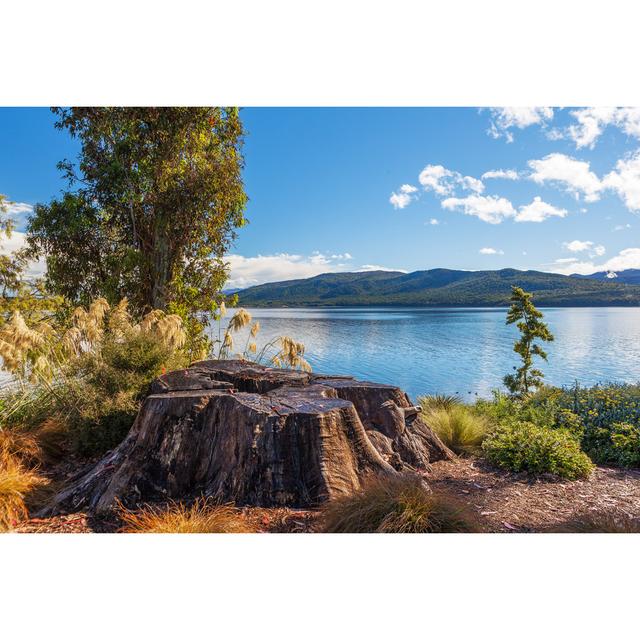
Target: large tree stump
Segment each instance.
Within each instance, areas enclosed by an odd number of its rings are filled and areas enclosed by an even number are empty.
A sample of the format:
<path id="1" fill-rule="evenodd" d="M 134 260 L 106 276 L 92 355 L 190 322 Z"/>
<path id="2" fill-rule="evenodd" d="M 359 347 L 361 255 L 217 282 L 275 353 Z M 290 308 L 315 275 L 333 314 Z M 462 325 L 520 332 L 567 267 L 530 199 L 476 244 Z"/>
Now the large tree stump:
<path id="1" fill-rule="evenodd" d="M 58 495 L 47 513 L 71 510 L 106 511 L 119 501 L 128 506 L 160 499 L 186 499 L 200 494 L 235 503 L 268 506 L 314 506 L 325 500 L 357 490 L 368 474 L 394 474 L 400 471 L 426 469 L 431 461 L 455 456 L 424 423 L 404 392 L 393 386 L 358 381 L 347 377 L 320 376 L 296 371 L 269 368 L 240 361 L 202 361 L 186 369 L 165 374 L 153 382 L 130 433 L 120 445 Z"/>

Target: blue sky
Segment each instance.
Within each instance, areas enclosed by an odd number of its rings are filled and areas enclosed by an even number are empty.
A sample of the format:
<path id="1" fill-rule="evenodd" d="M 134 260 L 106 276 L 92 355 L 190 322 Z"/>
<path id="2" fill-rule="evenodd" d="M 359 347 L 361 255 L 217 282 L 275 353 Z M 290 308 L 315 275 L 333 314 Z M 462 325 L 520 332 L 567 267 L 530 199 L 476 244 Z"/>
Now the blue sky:
<path id="1" fill-rule="evenodd" d="M 250 224 L 242 230 L 229 258 L 232 270 L 230 286 L 244 286 L 269 281 L 309 276 L 324 272 L 384 268 L 410 271 L 438 267 L 478 270 L 511 267 L 568 273 L 640 268 L 640 245 L 637 234 L 640 208 L 640 109 L 562 109 L 540 108 L 494 109 L 456 108 L 249 108 L 242 111 L 247 134 L 245 184 L 250 199 L 247 212 Z M 13 210 L 22 221 L 32 205 L 57 195 L 64 186 L 55 162 L 77 154 L 77 143 L 53 128 L 54 116 L 46 109 L 4 109 L 0 109 L 0 192 L 16 203 Z M 17 247 L 23 239 L 19 233 L 3 250 Z"/>

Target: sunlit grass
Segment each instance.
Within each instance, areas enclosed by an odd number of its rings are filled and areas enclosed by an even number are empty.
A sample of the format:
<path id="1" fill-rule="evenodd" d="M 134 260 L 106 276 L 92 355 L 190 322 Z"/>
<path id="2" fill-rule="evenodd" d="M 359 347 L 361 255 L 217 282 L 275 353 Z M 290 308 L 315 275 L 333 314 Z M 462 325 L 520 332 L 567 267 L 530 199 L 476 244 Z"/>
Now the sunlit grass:
<path id="1" fill-rule="evenodd" d="M 251 533 L 257 531 L 241 514 L 236 508 L 230 505 L 221 505 L 211 504 L 205 499 L 200 499 L 189 505 L 178 502 L 172 503 L 164 507 L 149 506 L 133 512 L 122 507 L 119 514 L 123 524 L 121 531 L 127 533 Z"/>
<path id="2" fill-rule="evenodd" d="M 337 498 L 328 502 L 323 509 L 322 515 L 323 531 L 330 533 L 439 533 L 476 532 L 481 530 L 481 525 L 475 513 L 470 507 L 449 494 L 429 491 L 418 476 L 408 475 L 371 478 L 362 489 L 351 495 Z"/>
<path id="3" fill-rule="evenodd" d="M 4 446 L 0 442 L 0 531 L 6 531 L 12 529 L 22 520 L 28 517 L 28 511 L 25 501 L 30 492 L 47 484 L 47 480 L 35 470 L 27 468 L 17 453 L 10 451 L 9 446 Z"/>
<path id="4" fill-rule="evenodd" d="M 471 408 L 454 401 L 449 401 L 447 397 L 443 398 L 438 396 L 427 396 L 419 399 L 423 410 L 423 418 L 428 425 L 454 453 L 466 455 L 479 452 L 482 442 L 490 428 L 490 421 L 484 416 L 476 412 Z"/>

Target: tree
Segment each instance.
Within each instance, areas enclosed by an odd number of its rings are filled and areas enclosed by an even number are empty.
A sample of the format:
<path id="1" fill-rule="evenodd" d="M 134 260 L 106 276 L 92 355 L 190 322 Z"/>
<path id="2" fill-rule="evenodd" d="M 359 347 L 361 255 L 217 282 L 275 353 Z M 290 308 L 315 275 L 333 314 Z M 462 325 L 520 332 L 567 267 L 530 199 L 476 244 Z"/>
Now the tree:
<path id="1" fill-rule="evenodd" d="M 28 240 L 32 257 L 46 254 L 48 288 L 81 304 L 101 294 L 112 304 L 127 296 L 133 310 L 143 313 L 155 308 L 193 319 L 200 312 L 209 312 L 227 277 L 227 266 L 223 259 L 235 235 L 235 230 L 245 224 L 244 211 L 247 200 L 242 181 L 242 155 L 243 129 L 238 109 L 209 107 L 187 108 L 73 108 L 53 108 L 58 117 L 56 127 L 66 130 L 82 144 L 78 164 L 65 160 L 58 165 L 68 180 L 70 191 L 47 205 L 38 205 L 30 221 Z"/>
<path id="2" fill-rule="evenodd" d="M 547 325 L 542 321 L 543 315 L 534 305 L 532 301 L 532 294 L 516 286 L 512 286 L 511 306 L 507 314 L 506 324 L 516 324 L 521 336 L 519 340 L 515 342 L 513 349 L 520 357 L 522 361 L 522 366 L 518 368 L 514 374 L 504 376 L 504 383 L 511 393 L 517 395 L 527 395 L 531 389 L 541 387 L 544 374 L 539 369 L 533 368 L 533 357 L 537 356 L 547 360 L 547 353 L 534 341 L 538 339 L 547 342 L 553 341 L 554 337 L 549 330 Z"/>

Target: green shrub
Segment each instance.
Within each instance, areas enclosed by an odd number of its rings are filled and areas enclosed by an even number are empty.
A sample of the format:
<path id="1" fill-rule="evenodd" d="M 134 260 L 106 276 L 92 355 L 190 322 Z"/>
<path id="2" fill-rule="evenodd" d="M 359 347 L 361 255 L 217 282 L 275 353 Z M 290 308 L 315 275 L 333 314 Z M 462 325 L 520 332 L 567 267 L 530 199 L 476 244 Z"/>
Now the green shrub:
<path id="1" fill-rule="evenodd" d="M 490 427 L 489 421 L 484 415 L 476 413 L 470 408 L 460 404 L 453 404 L 449 406 L 432 405 L 428 399 L 421 398 L 420 401 L 423 408 L 423 417 L 429 426 L 451 450 L 458 454 L 470 454 L 479 451 L 480 446 Z"/>
<path id="2" fill-rule="evenodd" d="M 145 394 L 151 381 L 167 369 L 173 369 L 185 364 L 181 356 L 153 336 L 141 333 L 129 333 L 118 338 L 106 339 L 100 353 L 89 353 L 80 358 L 74 370 L 74 379 L 79 380 L 74 391 L 74 408 L 66 414 L 74 448 L 83 455 L 93 455 L 100 454 L 118 445 L 126 436 L 136 417 L 140 401 Z"/>
<path id="3" fill-rule="evenodd" d="M 478 400 L 475 406 L 476 412 L 486 416 L 492 423 L 497 425 L 521 422 L 529 422 L 542 427 L 554 427 L 556 406 L 548 403 L 536 403 L 527 398 L 523 399 L 514 398 L 499 391 L 493 391 L 493 400 Z"/>
<path id="4" fill-rule="evenodd" d="M 497 466 L 514 472 L 527 471 L 533 473 L 551 473 L 569 479 L 585 478 L 592 472 L 593 466 L 587 455 L 582 452 L 575 437 L 566 430 L 541 427 L 529 422 L 513 422 L 501 425 L 484 440 L 482 448 L 487 459 Z"/>
<path id="5" fill-rule="evenodd" d="M 640 445 L 638 431 L 640 427 L 640 386 L 611 384 L 584 388 L 577 385 L 569 389 L 558 389 L 544 398 L 534 396 L 531 404 L 554 406 L 558 422 L 564 422 L 568 417 L 571 424 L 561 425 L 567 427 L 580 438 L 582 449 L 597 463 L 618 466 L 640 466 Z"/>
<path id="6" fill-rule="evenodd" d="M 579 440 L 581 440 L 584 433 L 584 425 L 582 419 L 572 411 L 564 408 L 559 408 L 555 414 L 555 418 L 554 427 L 566 430 Z"/>
<path id="7" fill-rule="evenodd" d="M 399 475 L 385 478 L 371 478 L 362 489 L 351 495 L 337 498 L 330 501 L 324 506 L 321 517 L 324 531 L 330 533 L 438 533 L 479 532 L 482 528 L 479 520 L 473 509 L 449 494 L 427 491 L 419 477 L 410 475 Z"/>

